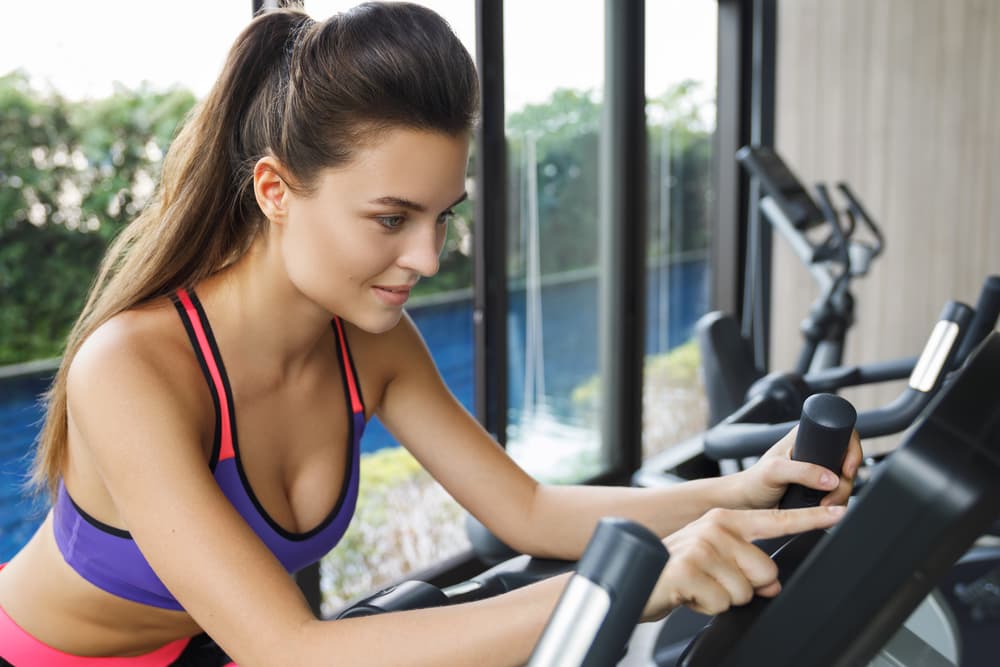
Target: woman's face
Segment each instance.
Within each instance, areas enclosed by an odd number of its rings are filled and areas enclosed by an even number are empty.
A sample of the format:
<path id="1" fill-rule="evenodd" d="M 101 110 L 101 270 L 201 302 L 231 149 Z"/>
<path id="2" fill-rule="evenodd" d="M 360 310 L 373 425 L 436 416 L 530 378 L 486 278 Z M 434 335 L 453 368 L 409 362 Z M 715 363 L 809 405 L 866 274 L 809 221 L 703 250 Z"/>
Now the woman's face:
<path id="1" fill-rule="evenodd" d="M 453 208 L 466 197 L 465 184 L 469 144 L 468 137 L 396 128 L 382 135 L 367 148 L 360 149 L 350 164 L 321 171 L 311 195 L 290 195 L 281 238 L 281 251 L 291 281 L 300 292 L 316 304 L 363 329 L 377 334 L 397 325 L 410 290 L 420 278 L 434 275 L 439 269 L 439 260 Z"/>

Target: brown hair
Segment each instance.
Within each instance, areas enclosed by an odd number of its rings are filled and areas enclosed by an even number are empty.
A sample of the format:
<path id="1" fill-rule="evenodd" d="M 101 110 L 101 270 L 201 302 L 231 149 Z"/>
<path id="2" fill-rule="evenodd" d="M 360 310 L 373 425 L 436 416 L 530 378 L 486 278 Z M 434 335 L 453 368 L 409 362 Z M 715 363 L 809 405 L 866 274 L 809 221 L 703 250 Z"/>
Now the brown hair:
<path id="1" fill-rule="evenodd" d="M 299 10 L 280 9 L 257 16 L 234 42 L 220 76 L 204 100 L 194 108 L 167 152 L 159 185 L 148 207 L 110 244 L 83 309 L 68 338 L 63 360 L 47 395 L 47 414 L 39 439 L 31 477 L 33 485 L 54 494 L 67 454 L 67 371 L 86 337 L 111 317 L 137 305 L 194 284 L 239 259 L 267 226 L 253 193 L 253 167 L 262 156 L 273 155 L 288 169 L 289 184 L 307 191 L 321 169 L 347 163 L 359 147 L 388 128 L 403 127 L 458 135 L 471 129 L 478 109 L 477 77 L 471 57 L 444 20 L 429 9 L 409 3 L 367 3 L 318 23 Z"/>

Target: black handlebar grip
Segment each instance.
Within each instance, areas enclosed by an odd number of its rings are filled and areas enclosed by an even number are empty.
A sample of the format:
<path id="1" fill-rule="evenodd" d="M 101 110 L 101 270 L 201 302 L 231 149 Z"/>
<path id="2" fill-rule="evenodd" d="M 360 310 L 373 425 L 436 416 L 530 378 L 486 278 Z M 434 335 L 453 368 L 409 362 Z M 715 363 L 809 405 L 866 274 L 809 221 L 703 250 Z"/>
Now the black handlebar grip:
<path id="1" fill-rule="evenodd" d="M 1000 275 L 991 275 L 986 278 L 981 289 L 973 318 L 959 348 L 957 355 L 957 361 L 960 365 L 997 325 L 1000 314 Z"/>
<path id="2" fill-rule="evenodd" d="M 569 581 L 531 657 L 528 667 L 599 667 L 616 664 L 620 661 L 645 605 L 668 559 L 668 552 L 658 537 L 643 526 L 626 519 L 607 517 L 601 519 L 577 567 L 577 572 Z"/>
<path id="3" fill-rule="evenodd" d="M 857 411 L 845 398 L 831 394 L 814 394 L 805 400 L 792 454 L 794 460 L 809 462 L 824 466 L 839 476 L 843 462 L 857 418 Z M 778 507 L 785 509 L 817 506 L 826 492 L 792 484 L 788 488 Z"/>

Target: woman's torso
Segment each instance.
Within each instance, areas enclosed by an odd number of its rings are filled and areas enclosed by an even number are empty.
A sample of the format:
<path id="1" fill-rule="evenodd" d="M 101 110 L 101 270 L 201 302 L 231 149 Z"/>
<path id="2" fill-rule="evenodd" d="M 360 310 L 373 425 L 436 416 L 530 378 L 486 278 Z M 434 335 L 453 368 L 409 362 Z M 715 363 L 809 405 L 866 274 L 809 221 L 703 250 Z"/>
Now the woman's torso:
<path id="1" fill-rule="evenodd" d="M 322 523 L 336 506 L 349 473 L 347 454 L 350 412 L 339 408 L 350 401 L 343 383 L 334 326 L 302 363 L 284 378 L 266 371 L 254 358 L 254 349 L 227 320 L 211 289 L 199 290 L 229 377 L 242 467 L 247 481 L 261 507 L 279 527 L 291 533 L 304 533 Z M 24 629 L 55 648 L 82 655 L 126 655 L 147 652 L 173 640 L 198 633 L 198 626 L 183 612 L 157 608 L 114 596 L 88 583 L 66 563 L 54 539 L 51 513 L 31 541 L 0 575 L 0 604 Z M 167 298 L 118 316 L 117 323 L 149 343 L 142 346 L 176 377 L 176 386 L 184 387 L 186 413 L 197 427 L 206 466 L 210 463 L 214 446 L 217 415 L 207 382 L 177 311 Z M 69 429 L 69 460 L 64 480 L 75 502 L 98 521 L 125 529 L 96 467 L 71 419 Z M 376 348 L 378 338 L 344 325 L 367 415 L 379 404 L 388 373 Z"/>

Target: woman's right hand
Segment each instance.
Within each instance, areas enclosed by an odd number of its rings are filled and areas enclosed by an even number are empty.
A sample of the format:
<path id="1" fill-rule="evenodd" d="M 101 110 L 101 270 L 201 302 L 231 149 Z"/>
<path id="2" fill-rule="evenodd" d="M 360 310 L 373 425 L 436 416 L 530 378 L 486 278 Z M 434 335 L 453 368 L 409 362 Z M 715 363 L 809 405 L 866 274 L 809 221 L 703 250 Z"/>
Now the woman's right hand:
<path id="1" fill-rule="evenodd" d="M 696 612 L 708 615 L 717 615 L 732 607 L 748 603 L 754 595 L 773 597 L 780 591 L 777 567 L 770 557 L 753 544 L 753 540 L 777 537 L 830 527 L 839 521 L 846 510 L 842 505 L 786 510 L 771 509 L 753 510 L 714 509 L 662 540 L 669 552 L 669 559 L 654 588 L 643 614 L 643 622 L 660 619 L 680 605 L 686 605 Z"/>

